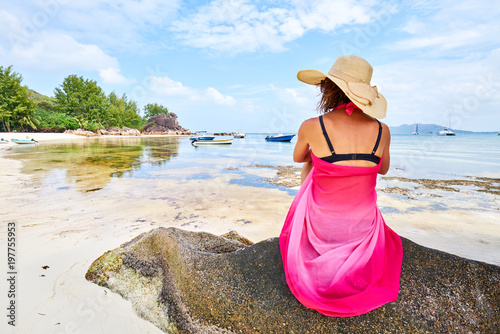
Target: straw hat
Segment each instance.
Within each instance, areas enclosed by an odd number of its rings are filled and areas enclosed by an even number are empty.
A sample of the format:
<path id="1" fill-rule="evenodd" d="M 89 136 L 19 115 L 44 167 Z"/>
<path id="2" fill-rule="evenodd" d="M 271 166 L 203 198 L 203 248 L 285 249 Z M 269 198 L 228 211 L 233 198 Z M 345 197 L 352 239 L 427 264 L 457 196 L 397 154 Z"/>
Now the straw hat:
<path id="1" fill-rule="evenodd" d="M 303 70 L 298 72 L 297 77 L 300 81 L 313 85 L 320 85 L 322 80 L 327 77 L 333 81 L 347 96 L 357 107 L 367 114 L 375 118 L 383 118 L 386 116 L 387 102 L 383 95 L 378 92 L 377 87 L 370 85 L 373 69 L 371 65 L 365 60 L 359 57 L 351 55 L 339 57 L 326 75 L 320 71 L 314 70 Z"/>

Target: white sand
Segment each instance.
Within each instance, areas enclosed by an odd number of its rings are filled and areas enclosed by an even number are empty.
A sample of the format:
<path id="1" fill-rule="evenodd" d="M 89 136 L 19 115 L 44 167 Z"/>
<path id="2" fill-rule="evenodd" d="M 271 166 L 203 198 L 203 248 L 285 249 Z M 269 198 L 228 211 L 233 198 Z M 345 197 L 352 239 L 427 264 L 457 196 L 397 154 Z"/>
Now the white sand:
<path id="1" fill-rule="evenodd" d="M 135 314 L 130 303 L 108 290 L 86 281 L 84 277 L 86 270 L 97 257 L 142 233 L 160 226 L 174 226 L 195 231 L 204 231 L 221 234 L 233 229 L 255 242 L 278 236 L 288 209 L 293 197 L 280 190 L 244 186 L 227 183 L 232 178 L 238 178 L 237 174 L 224 174 L 209 180 L 143 179 L 144 187 L 138 188 L 136 180 L 128 178 L 113 179 L 103 190 L 92 192 L 81 192 L 74 188 L 59 190 L 66 182 L 63 175 L 49 186 L 39 188 L 31 176 L 21 173 L 22 164 L 19 160 L 6 159 L 5 155 L 11 144 L 0 144 L 0 217 L 1 243 L 5 258 L 7 223 L 15 221 L 17 229 L 17 284 L 16 293 L 17 319 L 15 328 L 8 326 L 5 314 L 0 326 L 2 333 L 161 333 L 161 331 Z M 429 209 L 413 214 L 384 214 L 387 224 L 399 233 L 423 245 L 474 259 L 500 264 L 500 215 L 497 211 L 488 213 L 454 210 L 434 212 Z M 403 208 L 415 203 L 380 194 L 379 205 Z M 64 134 L 32 134 L 37 141 L 82 138 Z M 2 280 L 0 290 L 4 297 L 8 289 L 6 280 Z M 24 138 L 9 134 L 0 133 L 5 138 Z M 41 266 L 50 266 L 45 271 Z"/>

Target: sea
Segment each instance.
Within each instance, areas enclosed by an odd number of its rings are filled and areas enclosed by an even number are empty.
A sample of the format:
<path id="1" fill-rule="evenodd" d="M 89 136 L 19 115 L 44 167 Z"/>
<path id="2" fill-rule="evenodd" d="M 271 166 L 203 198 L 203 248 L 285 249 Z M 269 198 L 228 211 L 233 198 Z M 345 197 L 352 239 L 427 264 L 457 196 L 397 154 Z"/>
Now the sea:
<path id="1" fill-rule="evenodd" d="M 258 187 L 277 187 L 294 194 L 298 190 L 275 185 L 248 169 L 254 166 L 289 166 L 300 167 L 301 164 L 293 162 L 292 157 L 296 137 L 290 142 L 269 142 L 264 139 L 268 134 L 252 133 L 243 138 L 234 138 L 231 145 L 193 146 L 189 137 L 97 137 L 80 140 L 45 142 L 35 145 L 21 145 L 13 147 L 9 157 L 23 160 L 25 173 L 37 175 L 50 184 L 50 177 L 57 177 L 57 173 L 65 173 L 69 188 L 81 178 L 85 178 L 91 188 L 98 190 L 103 187 L 102 179 L 123 178 L 132 178 L 136 179 L 151 178 L 205 179 L 219 176 L 225 173 L 238 174 L 238 178 L 229 180 L 231 182 Z M 500 136 L 495 133 L 463 134 L 453 136 L 421 135 L 393 135 L 391 141 L 391 168 L 386 176 L 413 179 L 451 180 L 475 177 L 495 179 L 500 179 Z M 89 174 L 99 176 L 100 182 L 94 187 Z M 220 139 L 231 138 L 223 135 Z"/>

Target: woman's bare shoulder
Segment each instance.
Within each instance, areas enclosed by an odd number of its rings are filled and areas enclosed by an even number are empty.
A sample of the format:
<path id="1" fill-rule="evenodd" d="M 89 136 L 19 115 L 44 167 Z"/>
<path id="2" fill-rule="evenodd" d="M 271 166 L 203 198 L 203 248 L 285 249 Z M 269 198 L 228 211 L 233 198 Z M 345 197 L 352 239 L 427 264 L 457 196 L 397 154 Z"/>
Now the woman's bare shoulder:
<path id="1" fill-rule="evenodd" d="M 319 123 L 318 117 L 313 117 L 308 119 L 307 119 L 301 124 L 300 128 L 304 130 L 308 130 L 316 127 Z"/>
<path id="2" fill-rule="evenodd" d="M 389 127 L 385 124 L 386 123 L 380 122 L 382 126 L 382 130 L 383 134 L 391 136 L 390 135 L 390 131 Z"/>

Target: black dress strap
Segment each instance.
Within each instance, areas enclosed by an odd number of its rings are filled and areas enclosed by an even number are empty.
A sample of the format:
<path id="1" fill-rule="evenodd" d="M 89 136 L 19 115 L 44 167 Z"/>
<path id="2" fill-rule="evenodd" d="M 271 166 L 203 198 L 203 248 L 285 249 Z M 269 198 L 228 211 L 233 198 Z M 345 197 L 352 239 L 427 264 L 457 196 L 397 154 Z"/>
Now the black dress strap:
<path id="1" fill-rule="evenodd" d="M 320 123 L 322 130 L 324 136 L 326 140 L 330 150 L 332 154 L 335 154 L 335 152 L 331 142 L 326 131 L 323 120 L 323 115 L 319 116 Z M 378 147 L 378 144 L 377 145 Z"/>
<path id="2" fill-rule="evenodd" d="M 372 154 L 375 154 L 377 150 L 380 143 L 382 131 L 382 126 L 379 120 L 375 119 L 378 122 L 379 126 L 379 130 L 377 140 L 372 152 Z"/>

